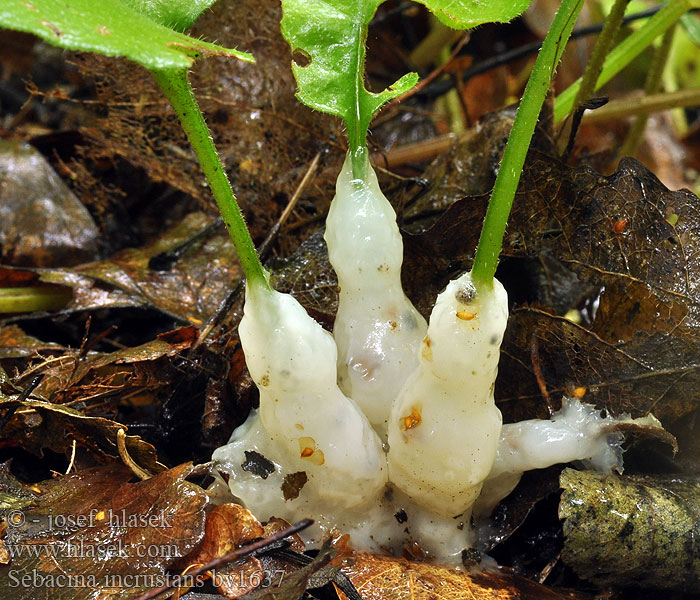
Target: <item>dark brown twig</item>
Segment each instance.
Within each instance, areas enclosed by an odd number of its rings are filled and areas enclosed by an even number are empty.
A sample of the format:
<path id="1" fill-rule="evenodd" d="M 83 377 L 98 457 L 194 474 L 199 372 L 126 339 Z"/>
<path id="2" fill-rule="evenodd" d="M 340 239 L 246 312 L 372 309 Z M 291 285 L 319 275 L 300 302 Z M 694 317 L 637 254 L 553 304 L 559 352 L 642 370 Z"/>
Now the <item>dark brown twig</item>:
<path id="1" fill-rule="evenodd" d="M 39 374 L 31 380 L 29 384 L 22 391 L 17 398 L 18 404 L 8 409 L 6 413 L 0 418 L 0 432 L 2 431 L 12 418 L 16 411 L 20 406 L 20 404 L 27 400 L 34 389 L 37 387 L 44 377 L 44 374 Z"/>
<path id="2" fill-rule="evenodd" d="M 245 557 L 270 545 L 284 538 L 288 537 L 309 527 L 314 521 L 310 519 L 305 519 L 289 527 L 257 541 L 233 551 L 221 557 L 216 558 L 205 564 L 187 573 L 187 577 L 195 578 L 212 570 Z M 152 600 L 156 598 L 161 594 L 176 587 L 175 582 L 161 587 L 150 590 L 136 598 L 136 600 Z"/>

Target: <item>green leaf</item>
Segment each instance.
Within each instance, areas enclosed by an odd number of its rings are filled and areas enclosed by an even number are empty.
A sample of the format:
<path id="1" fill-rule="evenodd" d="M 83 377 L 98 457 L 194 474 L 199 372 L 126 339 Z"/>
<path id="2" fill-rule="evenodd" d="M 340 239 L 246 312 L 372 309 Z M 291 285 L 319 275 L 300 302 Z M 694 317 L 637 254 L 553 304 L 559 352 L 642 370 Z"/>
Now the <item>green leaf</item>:
<path id="1" fill-rule="evenodd" d="M 368 26 L 382 0 L 282 0 L 283 16 L 281 25 L 283 35 L 290 45 L 294 54 L 302 56 L 292 66 L 299 88 L 297 96 L 300 101 L 314 109 L 341 117 L 346 123 L 350 145 L 353 153 L 363 148 L 369 122 L 382 105 L 412 88 L 419 78 L 415 73 L 407 74 L 381 93 L 370 93 L 364 85 L 365 44 Z M 507 21 L 521 13 L 528 5 L 530 0 L 503 1 L 461 0 L 419 0 L 444 23 L 454 28 L 465 29 L 489 21 Z"/>
<path id="2" fill-rule="evenodd" d="M 181 32 L 188 28 L 195 22 L 202 12 L 214 4 L 218 0 L 121 0 L 136 11 L 148 17 L 152 20 L 170 29 Z"/>
<path id="3" fill-rule="evenodd" d="M 508 22 L 522 13 L 529 5 L 532 0 L 515 0 L 511 1 L 497 0 L 493 1 L 473 0 L 460 0 L 456 2 L 452 0 L 416 0 L 428 8 L 444 24 L 454 29 L 468 29 L 484 23 L 493 22 Z"/>
<path id="4" fill-rule="evenodd" d="M 700 47 L 700 22 L 695 14 L 687 13 L 680 18 L 680 22 L 687 35 L 694 44 Z"/>
<path id="5" fill-rule="evenodd" d="M 363 80 L 364 76 L 365 42 L 369 23 L 382 0 L 282 0 L 283 14 L 281 25 L 283 35 L 290 45 L 293 53 L 301 53 L 310 63 L 303 66 L 299 61 L 292 65 L 299 88 L 297 98 L 308 106 L 343 118 L 347 126 L 351 149 L 356 150 L 363 146 L 368 126 L 373 115 L 383 104 L 413 87 L 419 78 L 413 73 L 406 75 L 389 88 L 377 94 L 366 91 Z"/>
<path id="6" fill-rule="evenodd" d="M 32 33 L 54 45 L 71 50 L 91 51 L 109 56 L 120 56 L 128 58 L 151 70 L 187 69 L 196 58 L 205 55 L 226 55 L 252 62 L 253 58 L 248 54 L 201 41 L 170 29 L 131 8 L 127 3 L 117 0 L 1 0 L 0 5 L 0 27 Z M 180 25 L 189 19 L 205 2 L 199 0 L 186 18 L 183 11 L 173 10 L 171 14 L 178 15 Z M 155 4 L 162 5 L 162 1 L 148 3 L 144 0 L 129 0 L 129 4 L 150 4 L 147 15 L 154 16 Z"/>

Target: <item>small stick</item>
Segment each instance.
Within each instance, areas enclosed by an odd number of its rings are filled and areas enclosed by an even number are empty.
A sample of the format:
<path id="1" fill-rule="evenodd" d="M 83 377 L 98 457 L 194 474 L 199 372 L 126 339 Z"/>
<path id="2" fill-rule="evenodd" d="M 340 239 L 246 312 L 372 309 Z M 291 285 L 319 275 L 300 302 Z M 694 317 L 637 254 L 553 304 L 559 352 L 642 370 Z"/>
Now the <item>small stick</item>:
<path id="1" fill-rule="evenodd" d="M 538 583 L 543 584 L 550 574 L 551 572 L 558 562 L 560 558 L 560 554 L 555 557 L 549 561 L 542 570 L 538 578 Z"/>
<path id="2" fill-rule="evenodd" d="M 190 572 L 188 576 L 195 578 L 211 570 L 225 565 L 254 553 L 278 541 L 301 531 L 313 524 L 313 520 L 309 519 L 305 519 L 287 528 L 274 533 L 267 537 L 231 552 L 221 557 L 214 559 L 202 566 Z M 150 590 L 136 598 L 136 600 L 152 600 L 161 594 L 175 587 L 177 585 L 173 583 L 161 587 Z"/>
<path id="3" fill-rule="evenodd" d="M 461 137 L 451 133 L 424 141 L 400 146 L 385 153 L 377 154 L 373 156 L 373 162 L 383 162 L 386 168 L 391 168 L 408 163 L 419 162 L 433 158 L 449 149 L 456 140 L 461 139 Z"/>
<path id="4" fill-rule="evenodd" d="M 308 184 L 317 170 L 320 159 L 321 153 L 318 152 L 305 172 L 301 181 L 297 187 L 284 210 L 269 232 L 265 239 L 258 248 L 258 253 L 262 258 L 266 255 L 271 244 L 277 236 L 282 226 L 288 218 Z"/>
<path id="5" fill-rule="evenodd" d="M 67 469 L 64 475 L 68 475 L 72 469 L 74 465 L 76 454 L 77 443 L 75 439 L 73 439 L 72 443 L 71 456 L 69 464 Z"/>
<path id="6" fill-rule="evenodd" d="M 284 210 L 258 249 L 258 253 L 261 259 L 265 256 L 271 245 L 294 208 L 306 187 L 311 180 L 319 164 L 321 152 L 316 154 Z M 243 286 L 243 279 L 240 279 L 234 286 L 231 291 L 221 303 L 214 314 L 211 316 L 203 328 L 197 340 L 192 347 L 192 351 L 196 350 L 208 337 L 212 331 L 229 311 L 240 293 Z"/>
<path id="7" fill-rule="evenodd" d="M 531 361 L 534 374 L 543 398 L 547 405 L 550 418 L 553 416 L 554 412 L 550 396 L 548 392 L 545 380 L 542 373 L 539 358 L 539 351 L 538 340 L 535 333 L 533 334 L 530 347 Z"/>
<path id="8" fill-rule="evenodd" d="M 13 407 L 9 408 L 7 412 L 0 418 L 0 433 L 11 419 L 19 407 L 19 404 L 25 402 L 29 397 L 32 391 L 37 387 L 44 377 L 44 374 L 40 374 L 33 378 L 20 394 L 17 399 L 18 404 Z"/>
<path id="9" fill-rule="evenodd" d="M 146 480 L 151 478 L 152 474 L 140 467 L 130 456 L 126 447 L 126 433 L 124 429 L 119 429 L 117 432 L 117 446 L 119 454 L 125 465 L 129 467 L 134 474 L 142 480 Z"/>

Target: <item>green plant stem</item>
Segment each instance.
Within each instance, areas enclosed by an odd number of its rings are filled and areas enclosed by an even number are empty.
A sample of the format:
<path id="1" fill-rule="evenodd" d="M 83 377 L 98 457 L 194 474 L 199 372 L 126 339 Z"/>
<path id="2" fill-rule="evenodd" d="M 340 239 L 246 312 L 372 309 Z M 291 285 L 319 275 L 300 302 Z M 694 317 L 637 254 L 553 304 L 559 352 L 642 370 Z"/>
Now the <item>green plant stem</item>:
<path id="1" fill-rule="evenodd" d="M 351 162 L 354 180 L 364 180 L 365 178 L 369 157 L 368 151 L 365 144 L 365 140 L 362 140 L 359 144 L 355 141 L 351 141 L 350 146 Z M 365 138 L 366 136 L 366 130 L 365 131 Z"/>
<path id="2" fill-rule="evenodd" d="M 68 289 L 56 287 L 18 287 L 14 288 L 0 288 L 0 313 L 20 313 L 42 311 L 50 311 L 59 310 L 65 307 L 72 298 L 72 292 Z"/>
<path id="3" fill-rule="evenodd" d="M 411 65 L 417 69 L 424 69 L 436 62 L 436 57 L 443 48 L 448 48 L 465 34 L 462 31 L 451 29 L 439 21 L 435 16 L 431 14 L 430 19 L 430 30 L 428 34 L 409 55 L 409 61 Z"/>
<path id="4" fill-rule="evenodd" d="M 448 91 L 443 97 L 445 102 L 445 106 L 449 124 L 449 128 L 452 133 L 459 134 L 465 132 L 465 125 L 466 115 L 463 109 L 463 101 L 460 97 L 461 91 L 457 86 Z M 450 46 L 444 46 L 439 53 L 439 64 L 443 65 L 450 61 L 451 54 Z"/>
<path id="5" fill-rule="evenodd" d="M 472 272 L 472 279 L 477 286 L 492 287 L 506 226 L 530 142 L 555 69 L 583 5 L 583 0 L 563 0 L 539 53 L 527 84 L 511 130 L 491 196 L 476 252 Z"/>
<path id="6" fill-rule="evenodd" d="M 671 27 L 665 32 L 660 44 L 655 51 L 651 65 L 646 78 L 644 91 L 646 95 L 655 94 L 660 90 L 663 72 L 666 66 L 672 43 L 675 27 Z M 639 144 L 643 136 L 649 116 L 647 115 L 638 115 L 627 134 L 618 154 L 619 156 L 634 155 Z"/>
<path id="7" fill-rule="evenodd" d="M 671 0 L 664 8 L 646 22 L 642 27 L 627 38 L 614 49 L 607 57 L 596 83 L 594 91 L 599 89 L 633 60 L 660 35 L 676 23 L 682 15 L 692 8 L 700 6 L 700 0 Z M 557 97 L 555 101 L 554 116 L 555 122 L 560 122 L 571 112 L 582 80 L 579 79 Z"/>
<path id="8" fill-rule="evenodd" d="M 217 151 L 195 97 L 187 76 L 187 70 L 172 70 L 150 71 L 173 107 L 193 148 L 208 182 L 230 236 L 238 253 L 239 259 L 249 285 L 261 286 L 269 289 L 268 275 L 261 263 Z"/>
<path id="9" fill-rule="evenodd" d="M 581 83 L 573 104 L 574 110 L 582 104 L 590 99 L 595 90 L 595 85 L 602 69 L 604 61 L 621 25 L 626 8 L 630 0 L 615 0 L 609 14 L 604 22 L 603 28 L 596 41 L 594 48 L 583 75 L 581 79 Z"/>

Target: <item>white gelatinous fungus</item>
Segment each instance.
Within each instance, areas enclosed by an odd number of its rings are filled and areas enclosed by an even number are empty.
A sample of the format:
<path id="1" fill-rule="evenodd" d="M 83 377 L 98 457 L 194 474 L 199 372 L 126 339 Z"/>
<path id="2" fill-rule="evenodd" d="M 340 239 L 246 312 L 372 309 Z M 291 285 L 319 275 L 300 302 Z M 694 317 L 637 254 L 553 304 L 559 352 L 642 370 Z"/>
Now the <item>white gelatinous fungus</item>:
<path id="1" fill-rule="evenodd" d="M 277 465 L 276 469 L 282 478 L 303 472 L 305 484 L 298 486 L 296 505 L 325 503 L 340 508 L 361 506 L 375 499 L 387 482 L 386 460 L 379 438 L 360 409 L 339 390 L 336 381 L 336 348 L 332 336 L 313 320 L 292 296 L 257 286 L 246 289 L 246 302 L 239 330 L 248 368 L 260 392 L 260 407 L 232 437 L 233 445 L 222 447 L 215 452 L 214 459 L 226 462 L 235 469 L 237 477 L 231 481 L 233 491 L 252 508 L 257 509 L 262 505 L 284 506 L 286 499 L 280 486 L 259 478 L 256 486 L 241 470 L 246 451 L 255 452 Z"/>
<path id="2" fill-rule="evenodd" d="M 313 320 L 294 298 L 259 285 L 249 287 L 239 332 L 249 370 L 260 392 L 260 406 L 232 436 L 231 442 L 213 454 L 221 470 L 230 474 L 230 490 L 261 519 L 314 517 L 316 526 L 304 534 L 317 543 L 335 527 L 351 535 L 356 548 L 399 551 L 407 541 L 418 542 L 429 555 L 459 565 L 461 551 L 472 544 L 471 513 L 485 514 L 515 486 L 523 471 L 582 458 L 603 471 L 621 466 L 620 435 L 611 428 L 629 418 L 613 419 L 576 400 L 565 400 L 562 410 L 547 421 L 534 420 L 502 426 L 501 415 L 494 402 L 494 386 L 502 341 L 508 317 L 507 295 L 500 282 L 475 287 L 469 272 L 450 282 L 437 299 L 428 327 L 403 293 L 400 282 L 402 245 L 393 210 L 378 188 L 376 176 L 367 164 L 366 181 L 355 180 L 347 160 L 339 179 L 326 234 L 330 256 L 341 283 L 341 297 L 334 338 Z M 637 424 L 661 426 L 651 415 Z"/>
<path id="3" fill-rule="evenodd" d="M 474 508 L 476 515 L 488 515 L 497 504 L 514 489 L 525 471 L 544 468 L 561 463 L 581 461 L 588 467 L 604 473 L 623 472 L 622 444 L 624 437 L 619 430 L 620 424 L 632 424 L 641 428 L 662 428 L 661 423 L 651 414 L 633 420 L 628 414 L 617 417 L 605 415 L 594 407 L 575 398 L 563 397 L 562 408 L 548 420 L 534 419 L 503 425 L 496 457 L 481 494 Z"/>
<path id="4" fill-rule="evenodd" d="M 336 195 L 332 202 L 326 223 L 325 239 L 328 245 L 329 259 L 337 274 L 340 288 L 339 304 L 334 327 L 334 336 L 338 350 L 338 382 L 341 389 L 358 404 L 374 427 L 384 438 L 392 402 L 398 390 L 417 365 L 417 350 L 427 328 L 425 320 L 406 297 L 401 284 L 401 267 L 403 259 L 403 244 L 392 206 L 380 190 L 374 170 L 367 163 L 364 179 L 353 179 L 351 158 L 348 154 L 336 184 Z"/>
<path id="5" fill-rule="evenodd" d="M 478 496 L 495 459 L 501 431 L 501 413 L 495 406 L 494 389 L 501 344 L 508 317 L 507 295 L 502 285 L 494 279 L 492 288 L 475 289 L 469 272 L 450 282 L 439 296 L 431 314 L 427 334 L 422 343 L 418 369 L 409 377 L 394 404 L 389 425 L 389 480 L 418 504 L 444 516 L 454 516 L 468 511 Z"/>

